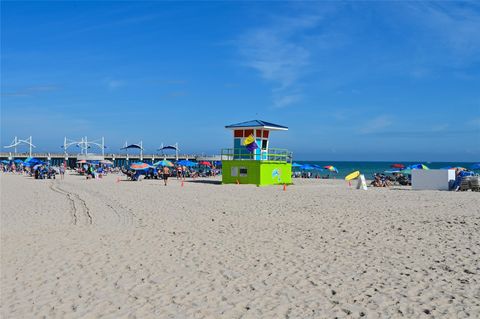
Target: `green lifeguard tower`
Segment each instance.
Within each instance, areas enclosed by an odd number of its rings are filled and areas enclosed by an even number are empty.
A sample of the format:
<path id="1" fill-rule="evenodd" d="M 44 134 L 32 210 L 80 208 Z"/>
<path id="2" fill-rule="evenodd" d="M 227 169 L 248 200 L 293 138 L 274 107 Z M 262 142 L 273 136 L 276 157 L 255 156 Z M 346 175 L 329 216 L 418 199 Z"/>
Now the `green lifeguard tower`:
<path id="1" fill-rule="evenodd" d="M 292 162 L 292 153 L 284 149 L 269 148 L 269 140 L 270 132 L 275 131 L 288 131 L 287 127 L 259 120 L 253 120 L 225 126 L 225 128 L 232 130 L 234 139 L 233 148 L 226 149 L 222 149 L 221 153 L 222 165 L 222 184 L 229 184 L 235 183 L 246 184 L 253 184 L 260 186 L 282 184 L 291 184 Z"/>

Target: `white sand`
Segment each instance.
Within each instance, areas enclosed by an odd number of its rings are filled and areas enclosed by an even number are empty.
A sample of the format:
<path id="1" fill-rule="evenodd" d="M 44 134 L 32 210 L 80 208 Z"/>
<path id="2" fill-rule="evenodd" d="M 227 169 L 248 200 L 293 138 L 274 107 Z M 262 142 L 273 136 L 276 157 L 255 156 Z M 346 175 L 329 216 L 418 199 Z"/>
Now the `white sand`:
<path id="1" fill-rule="evenodd" d="M 167 188 L 158 181 L 116 182 L 117 175 L 99 180 L 87 180 L 79 176 L 66 176 L 65 180 L 34 180 L 28 177 L 1 174 L 1 318 L 332 318 L 336 317 L 397 318 L 453 318 L 480 317 L 480 193 L 463 193 L 382 189 L 359 191 L 347 187 L 342 181 L 298 180 L 284 192 L 280 186 L 259 188 L 251 185 L 225 185 L 185 182 L 183 187 L 173 178 Z"/>

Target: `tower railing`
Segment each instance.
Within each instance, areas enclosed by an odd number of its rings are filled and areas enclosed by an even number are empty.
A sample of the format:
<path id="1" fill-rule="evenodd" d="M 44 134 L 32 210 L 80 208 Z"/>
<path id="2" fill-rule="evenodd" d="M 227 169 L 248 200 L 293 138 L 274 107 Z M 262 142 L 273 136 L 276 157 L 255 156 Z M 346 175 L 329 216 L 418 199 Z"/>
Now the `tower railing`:
<path id="1" fill-rule="evenodd" d="M 267 150 L 262 150 L 258 151 L 250 152 L 245 148 L 226 148 L 221 150 L 221 160 L 248 160 L 269 161 L 273 161 L 291 163 L 293 158 L 293 153 L 285 149 L 270 148 Z"/>

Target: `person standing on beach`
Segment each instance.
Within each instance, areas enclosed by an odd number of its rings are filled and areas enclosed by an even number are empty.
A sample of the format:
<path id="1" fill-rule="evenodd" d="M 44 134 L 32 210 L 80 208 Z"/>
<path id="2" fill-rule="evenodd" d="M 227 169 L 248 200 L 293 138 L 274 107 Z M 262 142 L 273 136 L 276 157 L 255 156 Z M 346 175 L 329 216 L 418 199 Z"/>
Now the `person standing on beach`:
<path id="1" fill-rule="evenodd" d="M 65 166 L 64 165 L 60 165 L 59 170 L 60 175 L 61 179 L 64 179 L 65 170 Z"/>
<path id="2" fill-rule="evenodd" d="M 166 166 L 164 166 L 162 170 L 163 175 L 164 185 L 167 186 L 168 176 L 169 178 L 170 173 L 170 169 Z"/>

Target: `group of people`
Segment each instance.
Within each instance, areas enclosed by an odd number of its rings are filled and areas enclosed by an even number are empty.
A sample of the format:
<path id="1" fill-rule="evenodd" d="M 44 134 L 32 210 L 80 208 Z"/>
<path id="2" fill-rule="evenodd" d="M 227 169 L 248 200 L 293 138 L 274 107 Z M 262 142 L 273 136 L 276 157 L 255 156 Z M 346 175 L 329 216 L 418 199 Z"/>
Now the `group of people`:
<path id="1" fill-rule="evenodd" d="M 331 179 L 330 174 L 324 175 L 322 175 L 318 173 L 314 173 L 310 171 L 295 171 L 293 172 L 292 173 L 292 177 L 295 178 L 303 178 L 310 179 L 308 178 L 321 179 Z"/>
<path id="2" fill-rule="evenodd" d="M 31 166 L 33 165 L 26 165 L 23 163 L 18 163 L 13 162 L 9 163 L 0 163 L 0 171 L 5 173 L 10 172 L 10 173 L 23 174 L 33 177 L 35 179 L 55 179 L 57 174 L 59 174 L 61 179 L 65 178 L 64 177 L 65 171 L 65 165 L 55 166 L 50 165 L 47 163 L 38 164 Z"/>
<path id="3" fill-rule="evenodd" d="M 175 177 L 178 179 L 192 178 L 203 177 L 215 176 L 220 174 L 220 170 L 215 167 L 212 167 L 208 169 L 196 169 L 182 165 L 176 165 L 172 167 L 164 166 L 153 167 L 153 166 L 143 169 L 136 169 L 129 167 L 124 167 L 120 169 L 122 173 L 126 175 L 129 180 L 136 181 L 140 180 L 142 176 L 146 179 L 160 179 L 164 181 L 164 185 L 167 186 L 169 177 Z"/>
<path id="4" fill-rule="evenodd" d="M 371 186 L 376 187 L 388 187 L 394 185 L 400 185 L 404 186 L 411 185 L 411 181 L 409 177 L 401 173 L 393 173 L 393 175 L 392 176 L 386 175 L 382 173 L 376 173 L 373 175 L 373 179 L 371 183 Z"/>

